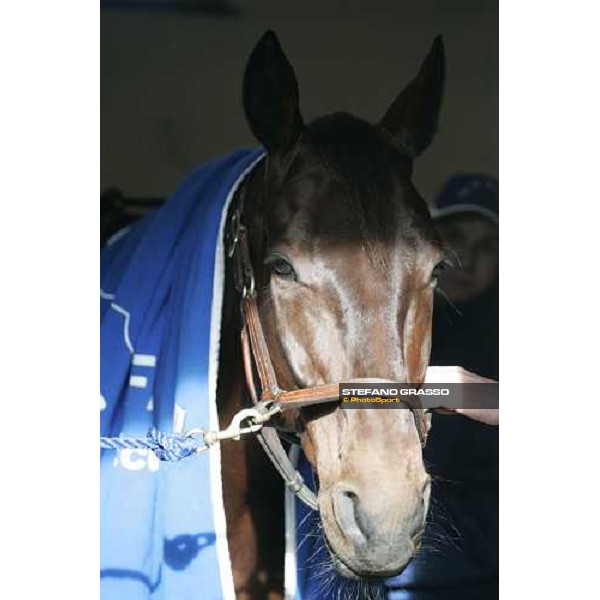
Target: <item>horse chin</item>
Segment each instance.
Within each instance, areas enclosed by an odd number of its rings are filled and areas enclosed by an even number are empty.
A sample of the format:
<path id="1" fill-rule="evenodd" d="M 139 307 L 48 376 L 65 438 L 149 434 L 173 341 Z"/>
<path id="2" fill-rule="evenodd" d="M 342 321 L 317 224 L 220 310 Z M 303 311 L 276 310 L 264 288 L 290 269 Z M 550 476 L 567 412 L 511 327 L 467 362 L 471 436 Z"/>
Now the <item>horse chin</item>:
<path id="1" fill-rule="evenodd" d="M 334 550 L 326 535 L 323 537 L 334 566 L 339 575 L 344 578 L 355 581 L 360 581 L 377 582 L 381 583 L 385 580 L 400 575 L 406 568 L 412 559 L 412 556 L 405 564 L 392 568 L 387 568 L 383 570 L 374 571 L 364 567 L 360 568 L 356 566 L 351 566 L 346 560 L 341 553 Z"/>

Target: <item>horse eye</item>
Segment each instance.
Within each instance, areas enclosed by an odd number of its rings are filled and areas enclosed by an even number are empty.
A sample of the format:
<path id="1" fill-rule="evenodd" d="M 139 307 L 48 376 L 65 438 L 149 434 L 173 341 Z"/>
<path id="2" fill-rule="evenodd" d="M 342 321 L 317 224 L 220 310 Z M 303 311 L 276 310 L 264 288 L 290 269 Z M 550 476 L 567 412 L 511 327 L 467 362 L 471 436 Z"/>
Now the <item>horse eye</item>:
<path id="1" fill-rule="evenodd" d="M 431 279 L 431 284 L 435 287 L 441 274 L 445 268 L 453 265 L 446 257 L 443 260 L 436 264 L 432 272 Z"/>
<path id="2" fill-rule="evenodd" d="M 283 279 L 297 281 L 297 275 L 292 265 L 287 258 L 280 255 L 274 255 L 265 260 L 265 264 L 271 269 L 272 273 Z"/>
<path id="3" fill-rule="evenodd" d="M 438 279 L 441 274 L 447 265 L 443 262 L 441 262 L 436 265 L 433 270 L 432 275 L 432 279 Z"/>

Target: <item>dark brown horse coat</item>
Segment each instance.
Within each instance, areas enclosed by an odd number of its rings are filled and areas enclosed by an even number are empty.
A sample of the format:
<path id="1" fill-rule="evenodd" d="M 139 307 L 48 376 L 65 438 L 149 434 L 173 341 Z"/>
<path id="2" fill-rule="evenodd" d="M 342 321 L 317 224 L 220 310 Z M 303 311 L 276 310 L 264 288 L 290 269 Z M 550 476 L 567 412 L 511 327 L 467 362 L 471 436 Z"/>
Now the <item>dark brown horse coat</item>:
<path id="1" fill-rule="evenodd" d="M 267 157 L 244 182 L 233 205 L 244 195 L 244 221 L 249 229 L 252 260 L 257 279 L 260 316 L 280 386 L 291 389 L 361 377 L 384 378 L 415 383 L 423 381 L 429 358 L 433 293 L 437 270 L 445 259 L 425 204 L 410 180 L 415 159 L 430 143 L 436 130 L 444 77 L 443 43 L 438 37 L 419 72 L 376 125 L 341 112 L 305 124 L 300 113 L 296 77 L 273 32 L 266 33 L 251 54 L 244 77 L 244 107 L 252 131 L 267 150 Z M 284 427 L 296 430 L 319 481 L 319 510 L 324 536 L 338 573 L 352 579 L 386 577 L 400 572 L 418 549 L 429 501 L 430 485 L 412 415 L 404 410 L 370 410 L 342 411 L 328 404 L 326 408 L 308 408 L 286 416 Z M 284 545 L 282 484 L 255 439 L 249 438 L 222 444 L 223 484 L 229 543 L 236 590 L 239 598 L 280 598 L 282 594 Z M 250 404 L 245 387 L 239 337 L 240 326 L 239 299 L 234 289 L 232 265 L 227 264 L 218 391 L 221 425 L 226 426 L 237 411 Z"/>

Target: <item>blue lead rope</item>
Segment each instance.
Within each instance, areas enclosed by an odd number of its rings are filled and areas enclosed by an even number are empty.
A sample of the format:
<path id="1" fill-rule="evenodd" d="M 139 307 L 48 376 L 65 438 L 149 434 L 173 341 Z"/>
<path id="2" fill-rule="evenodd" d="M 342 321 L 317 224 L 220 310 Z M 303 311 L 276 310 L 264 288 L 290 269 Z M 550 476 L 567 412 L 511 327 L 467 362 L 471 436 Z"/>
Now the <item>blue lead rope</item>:
<path id="1" fill-rule="evenodd" d="M 192 436 L 188 434 L 169 434 L 159 431 L 155 428 L 151 428 L 146 438 L 132 437 L 100 437 L 100 445 L 101 449 L 117 450 L 126 449 L 151 449 L 161 461 L 178 461 L 193 455 L 206 447 L 202 437 Z"/>

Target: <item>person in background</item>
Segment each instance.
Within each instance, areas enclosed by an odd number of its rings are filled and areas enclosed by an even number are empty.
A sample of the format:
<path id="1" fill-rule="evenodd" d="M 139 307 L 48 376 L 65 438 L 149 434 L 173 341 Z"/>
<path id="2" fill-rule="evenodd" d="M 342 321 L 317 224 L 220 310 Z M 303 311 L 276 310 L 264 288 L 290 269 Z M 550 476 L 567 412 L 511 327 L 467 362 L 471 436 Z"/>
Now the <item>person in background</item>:
<path id="1" fill-rule="evenodd" d="M 499 429 L 472 415 L 435 413 L 424 457 L 433 481 L 431 512 L 420 552 L 400 576 L 389 581 L 388 600 L 489 600 L 498 598 L 498 453 Z M 497 181 L 485 175 L 458 175 L 450 179 L 439 194 L 431 211 L 453 267 L 444 270 L 439 279 L 433 319 L 431 366 L 455 366 L 456 375 L 463 374 L 466 380 L 478 376 L 498 380 L 498 282 L 499 278 L 498 237 L 499 210 Z"/>
<path id="2" fill-rule="evenodd" d="M 437 198 L 435 206 L 431 211 L 454 268 L 447 268 L 441 273 L 435 305 L 433 323 L 433 337 L 431 365 L 459 365 L 484 377 L 498 380 L 498 326 L 499 264 L 498 244 L 499 232 L 498 182 L 490 177 L 479 175 L 461 175 L 450 178 Z"/>

